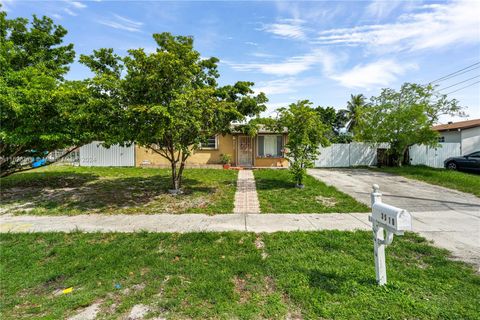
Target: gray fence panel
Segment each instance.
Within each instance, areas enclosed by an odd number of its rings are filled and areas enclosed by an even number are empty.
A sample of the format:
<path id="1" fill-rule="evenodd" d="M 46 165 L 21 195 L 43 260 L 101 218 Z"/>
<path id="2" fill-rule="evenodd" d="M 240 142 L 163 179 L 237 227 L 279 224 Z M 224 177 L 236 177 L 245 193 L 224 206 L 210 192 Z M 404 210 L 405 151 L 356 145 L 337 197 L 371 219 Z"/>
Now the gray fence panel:
<path id="1" fill-rule="evenodd" d="M 102 167 L 109 166 L 135 166 L 135 149 L 134 145 L 127 147 L 122 147 L 118 145 L 114 145 L 109 148 L 106 148 L 102 146 L 100 141 L 95 141 L 80 148 L 80 166 L 98 166 Z"/>

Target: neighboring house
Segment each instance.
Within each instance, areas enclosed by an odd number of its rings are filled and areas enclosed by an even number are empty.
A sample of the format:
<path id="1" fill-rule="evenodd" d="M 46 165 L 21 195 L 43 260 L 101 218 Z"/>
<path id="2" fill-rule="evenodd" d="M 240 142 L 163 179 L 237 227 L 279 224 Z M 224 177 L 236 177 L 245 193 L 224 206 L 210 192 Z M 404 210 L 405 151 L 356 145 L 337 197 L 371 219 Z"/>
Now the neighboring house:
<path id="1" fill-rule="evenodd" d="M 475 119 L 471 120 L 456 122 L 450 122 L 447 124 L 439 125 L 432 127 L 433 130 L 438 131 L 440 135 L 439 142 L 461 143 L 460 144 L 461 155 L 469 154 L 475 151 L 480 151 L 480 119 Z"/>
<path id="2" fill-rule="evenodd" d="M 260 128 L 257 135 L 251 137 L 240 132 L 224 135 L 219 135 L 213 136 L 199 149 L 194 151 L 192 155 L 188 158 L 186 163 L 188 167 L 193 167 L 218 166 L 221 162 L 221 155 L 226 154 L 230 155 L 232 159 L 232 165 L 240 167 L 288 167 L 288 163 L 284 153 L 284 147 L 287 137 L 287 133 L 275 133 L 264 128 Z M 154 167 L 165 167 L 170 166 L 168 160 L 151 150 L 147 148 L 136 146 L 135 153 L 135 162 L 136 166 Z"/>

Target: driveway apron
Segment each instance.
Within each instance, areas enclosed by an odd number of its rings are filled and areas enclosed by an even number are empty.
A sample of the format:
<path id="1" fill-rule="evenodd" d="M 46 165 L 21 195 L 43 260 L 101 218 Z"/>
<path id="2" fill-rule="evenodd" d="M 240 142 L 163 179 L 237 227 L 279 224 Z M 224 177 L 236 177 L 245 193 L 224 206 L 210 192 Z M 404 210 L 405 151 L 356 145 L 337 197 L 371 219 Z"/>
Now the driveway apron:
<path id="1" fill-rule="evenodd" d="M 473 195 L 450 189 L 391 174 L 363 169 L 311 169 L 307 172 L 314 177 L 330 185 L 364 203 L 370 206 L 370 193 L 372 189 L 372 184 L 379 184 L 383 202 L 392 205 L 409 210 L 413 218 L 412 224 L 413 230 L 428 239 L 433 241 L 435 245 L 450 250 L 454 257 L 480 266 L 480 198 Z"/>

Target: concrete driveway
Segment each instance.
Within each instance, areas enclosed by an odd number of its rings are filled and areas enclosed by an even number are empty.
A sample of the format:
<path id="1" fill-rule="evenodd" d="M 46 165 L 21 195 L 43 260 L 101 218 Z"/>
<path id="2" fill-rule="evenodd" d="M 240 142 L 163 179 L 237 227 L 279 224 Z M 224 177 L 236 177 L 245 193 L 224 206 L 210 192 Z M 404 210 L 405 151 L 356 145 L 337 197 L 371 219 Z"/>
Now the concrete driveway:
<path id="1" fill-rule="evenodd" d="M 370 206 L 370 193 L 372 189 L 372 184 L 378 184 L 383 195 L 383 202 L 409 210 L 413 218 L 413 231 L 417 232 L 426 238 L 433 241 L 438 246 L 450 250 L 454 257 L 475 264 L 480 269 L 480 198 L 472 195 L 442 187 L 429 184 L 395 175 L 363 169 L 311 169 L 307 172 L 314 177 L 330 185 L 364 203 Z"/>

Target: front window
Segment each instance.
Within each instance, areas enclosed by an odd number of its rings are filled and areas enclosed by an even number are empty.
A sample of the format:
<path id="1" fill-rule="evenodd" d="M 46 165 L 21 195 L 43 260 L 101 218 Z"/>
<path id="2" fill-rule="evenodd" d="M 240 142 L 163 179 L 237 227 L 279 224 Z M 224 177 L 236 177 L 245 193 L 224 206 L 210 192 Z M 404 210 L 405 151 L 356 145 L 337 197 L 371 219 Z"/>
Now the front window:
<path id="1" fill-rule="evenodd" d="M 203 149 L 218 149 L 218 143 L 217 136 L 215 135 L 208 138 L 207 139 L 205 143 L 201 143 L 200 148 Z"/>
<path id="2" fill-rule="evenodd" d="M 258 157 L 267 158 L 279 158 L 283 157 L 283 139 L 282 135 L 259 135 L 257 138 L 257 153 Z"/>

